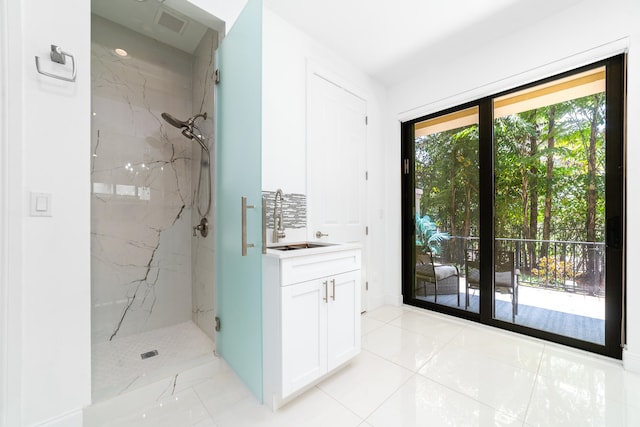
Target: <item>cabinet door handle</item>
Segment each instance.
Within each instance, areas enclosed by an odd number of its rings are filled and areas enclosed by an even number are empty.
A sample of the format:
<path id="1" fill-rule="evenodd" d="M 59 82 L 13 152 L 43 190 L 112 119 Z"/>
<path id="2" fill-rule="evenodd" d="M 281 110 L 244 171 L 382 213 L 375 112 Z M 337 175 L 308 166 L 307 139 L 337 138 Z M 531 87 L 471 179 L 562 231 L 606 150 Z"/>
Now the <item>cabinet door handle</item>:
<path id="1" fill-rule="evenodd" d="M 324 294 L 323 301 L 325 301 L 325 303 L 328 303 L 328 282 L 326 281 L 323 282 L 324 290 Z"/>
<path id="2" fill-rule="evenodd" d="M 336 297 L 335 299 L 336 287 L 336 283 L 335 279 L 333 279 L 331 280 L 332 286 L 332 300 L 335 301 Z"/>

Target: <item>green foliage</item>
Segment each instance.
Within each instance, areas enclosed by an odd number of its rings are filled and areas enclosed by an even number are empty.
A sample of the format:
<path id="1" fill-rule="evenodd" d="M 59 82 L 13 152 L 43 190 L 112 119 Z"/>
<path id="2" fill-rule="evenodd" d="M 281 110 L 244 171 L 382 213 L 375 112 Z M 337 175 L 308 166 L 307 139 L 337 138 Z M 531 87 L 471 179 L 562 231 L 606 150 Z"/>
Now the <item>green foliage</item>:
<path id="1" fill-rule="evenodd" d="M 548 257 L 541 257 L 538 261 L 538 267 L 531 270 L 531 274 L 536 277 L 538 283 L 543 282 L 547 284 L 563 284 L 565 279 L 574 280 L 576 275 L 575 268 L 571 262 L 561 260 L 557 257 L 550 256 Z"/>
<path id="2" fill-rule="evenodd" d="M 423 218 L 416 214 L 415 222 L 416 224 L 416 245 L 420 246 L 422 253 L 427 253 L 429 248 L 434 254 L 438 254 L 440 248 L 439 244 L 444 240 L 448 240 L 450 235 L 439 231 L 435 222 L 433 222 L 429 216 L 424 214 Z"/>
<path id="3" fill-rule="evenodd" d="M 495 204 L 496 208 L 496 232 L 499 237 L 522 238 L 523 225 L 530 221 L 528 215 L 536 214 L 540 225 L 544 219 L 544 211 L 541 207 L 538 212 L 525 212 L 524 200 L 531 202 L 530 197 L 537 192 L 539 206 L 543 207 L 547 188 L 546 163 L 548 156 L 554 156 L 553 174 L 550 181 L 552 204 L 551 229 L 551 239 L 564 240 L 586 240 L 585 223 L 588 209 L 586 193 L 589 180 L 587 166 L 589 151 L 590 125 L 595 111 L 598 121 L 595 156 L 598 161 L 596 173 L 596 228 L 601 229 L 604 225 L 604 104 L 602 96 L 593 95 L 561 103 L 555 105 L 555 124 L 553 133 L 549 133 L 549 106 L 534 111 L 524 112 L 496 119 L 494 124 L 495 146 L 496 190 Z M 532 137 L 539 143 L 536 154 L 531 153 Z M 555 148 L 549 149 L 547 145 L 549 137 L 555 137 Z M 531 238 L 541 238 L 537 230 L 533 230 Z"/>
<path id="4" fill-rule="evenodd" d="M 463 228 L 466 209 L 470 211 L 471 226 L 476 226 L 477 231 L 479 206 L 478 193 L 478 125 L 470 126 L 441 132 L 416 139 L 416 186 L 424 191 L 421 201 L 421 206 L 443 221 L 438 225 L 458 235 Z"/>
<path id="5" fill-rule="evenodd" d="M 546 192 L 550 191 L 551 203 L 550 240 L 587 241 L 586 221 L 588 209 L 587 191 L 592 178 L 596 188 L 596 235 L 604 229 L 605 159 L 605 105 L 603 93 L 555 104 L 552 111 L 549 106 L 494 119 L 494 163 L 496 192 L 494 196 L 496 237 L 523 238 L 525 227 L 537 222 L 538 230 L 530 230 L 531 239 L 541 239 Z M 415 141 L 416 166 L 415 171 L 416 187 L 423 190 L 420 202 L 422 211 L 427 211 L 442 222 L 436 225 L 453 236 L 466 237 L 479 237 L 479 189 L 478 124 L 419 137 Z M 595 152 L 590 152 L 591 126 L 595 122 Z M 590 173 L 587 166 L 590 155 L 596 158 L 595 170 Z M 553 159 L 552 177 L 547 177 L 547 160 L 551 155 Z M 531 208 L 533 198 L 537 198 L 537 211 Z M 548 144 L 550 137 L 555 141 L 553 148 Z M 551 115 L 554 120 L 553 128 L 549 125 Z M 537 221 L 530 221 L 533 214 Z"/>

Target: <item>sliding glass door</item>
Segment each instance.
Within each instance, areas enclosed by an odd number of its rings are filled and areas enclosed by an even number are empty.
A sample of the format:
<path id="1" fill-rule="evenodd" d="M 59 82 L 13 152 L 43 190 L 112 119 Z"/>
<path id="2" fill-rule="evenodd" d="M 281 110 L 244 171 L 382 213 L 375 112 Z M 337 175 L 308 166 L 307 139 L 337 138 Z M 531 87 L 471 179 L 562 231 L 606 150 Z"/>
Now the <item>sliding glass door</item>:
<path id="1" fill-rule="evenodd" d="M 621 357 L 623 266 L 623 196 L 624 56 L 619 57 L 403 124 L 403 291 L 405 303 L 452 314 L 615 357 Z"/>
<path id="2" fill-rule="evenodd" d="M 465 257 L 468 250 L 478 247 L 479 239 L 479 217 L 478 188 L 479 170 L 478 147 L 478 106 L 461 109 L 418 122 L 413 125 L 414 159 L 413 163 L 415 240 L 415 275 L 412 291 L 412 298 L 456 309 L 479 312 L 478 293 L 478 281 L 470 282 L 465 279 Z M 465 290 L 473 286 L 473 296 Z"/>

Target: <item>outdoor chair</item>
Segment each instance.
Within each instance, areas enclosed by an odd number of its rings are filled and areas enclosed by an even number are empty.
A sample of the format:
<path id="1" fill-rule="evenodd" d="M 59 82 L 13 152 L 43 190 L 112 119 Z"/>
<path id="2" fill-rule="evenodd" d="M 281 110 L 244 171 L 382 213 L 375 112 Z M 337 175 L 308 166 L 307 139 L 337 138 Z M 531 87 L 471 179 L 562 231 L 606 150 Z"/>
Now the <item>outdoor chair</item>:
<path id="1" fill-rule="evenodd" d="M 419 256 L 416 265 L 416 285 L 423 287 L 425 296 L 428 294 L 426 284 L 429 283 L 433 284 L 434 301 L 437 303 L 438 294 L 450 294 L 455 292 L 457 296 L 457 305 L 460 306 L 459 273 L 458 267 L 453 264 L 438 264 L 434 262 L 433 253 L 428 250 L 426 254 Z"/>
<path id="2" fill-rule="evenodd" d="M 518 313 L 518 291 L 519 273 L 515 266 L 514 257 L 514 253 L 509 251 L 497 251 L 495 255 L 495 269 L 494 288 L 497 292 L 510 294 L 512 306 L 512 321 L 515 322 L 515 317 Z M 466 283 L 465 308 L 469 308 L 469 290 L 480 290 L 480 273 L 478 252 L 475 250 L 468 250 L 465 259 L 465 275 Z"/>

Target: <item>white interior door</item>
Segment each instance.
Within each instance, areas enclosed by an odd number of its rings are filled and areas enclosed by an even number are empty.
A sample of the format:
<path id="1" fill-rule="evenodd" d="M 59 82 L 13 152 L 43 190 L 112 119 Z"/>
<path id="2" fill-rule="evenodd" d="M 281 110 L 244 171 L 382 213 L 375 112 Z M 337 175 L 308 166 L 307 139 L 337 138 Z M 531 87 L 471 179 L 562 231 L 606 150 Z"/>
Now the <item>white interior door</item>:
<path id="1" fill-rule="evenodd" d="M 342 243 L 360 243 L 365 251 L 366 218 L 366 101 L 323 77 L 315 73 L 310 73 L 308 83 L 307 136 L 307 164 L 308 236 L 310 240 L 315 240 L 321 234 L 320 240 Z M 367 296 L 363 294 L 361 299 L 364 310 Z M 366 282 L 366 277 L 362 278 L 363 287 Z M 363 275 L 367 265 L 363 265 Z M 361 259 L 366 260 L 364 252 Z"/>

